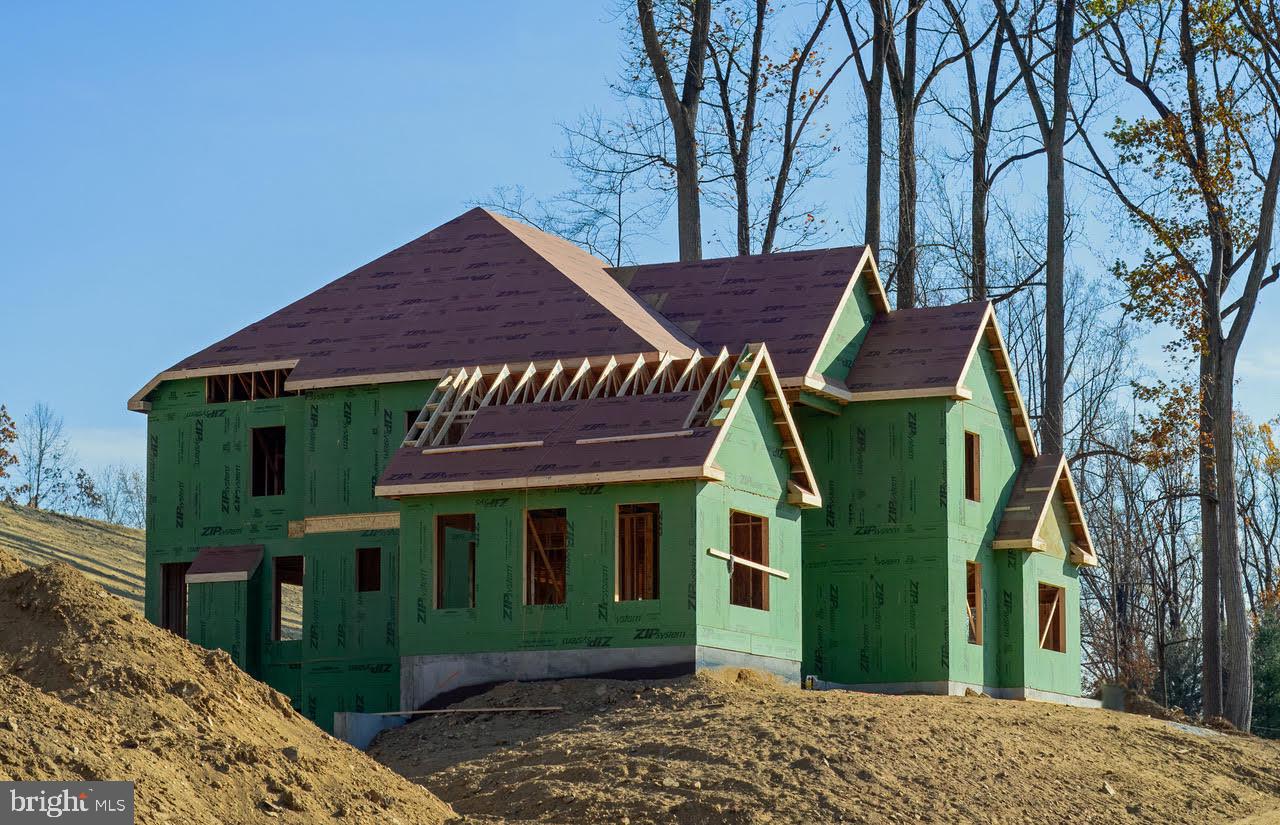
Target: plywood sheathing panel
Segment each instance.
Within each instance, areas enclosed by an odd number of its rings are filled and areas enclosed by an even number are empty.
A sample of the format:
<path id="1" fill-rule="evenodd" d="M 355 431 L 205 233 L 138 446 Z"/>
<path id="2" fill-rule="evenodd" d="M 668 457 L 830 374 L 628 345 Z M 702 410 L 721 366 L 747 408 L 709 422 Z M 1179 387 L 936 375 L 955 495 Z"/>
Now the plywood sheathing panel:
<path id="1" fill-rule="evenodd" d="M 1062 453 L 1044 454 L 1024 462 L 1014 483 L 1014 487 L 997 530 L 993 544 L 997 549 L 1040 549 L 1038 535 L 1054 497 L 1060 495 L 1074 539 L 1071 561 L 1077 565 L 1093 566 L 1097 563 L 1084 515 L 1068 465 Z"/>
<path id="2" fill-rule="evenodd" d="M 693 341 L 606 275 L 603 263 L 568 243 L 480 209 L 474 209 L 189 357 L 161 375 L 166 378 L 242 370 L 246 365 L 283 364 L 294 366 L 288 389 L 438 377 L 438 372 L 464 363 L 488 364 L 627 352 L 667 351 L 684 356 L 693 350 Z M 160 376 L 132 399 L 137 409 Z"/>
<path id="3" fill-rule="evenodd" d="M 847 292 L 854 274 L 860 272 L 881 312 L 889 311 L 884 292 L 872 266 L 861 266 L 866 256 L 864 246 L 635 266 L 607 270 L 624 286 L 692 337 L 706 351 L 725 347 L 734 352 L 751 342 L 767 342 L 778 375 L 789 377 L 804 376 L 820 350 L 829 327 Z"/>

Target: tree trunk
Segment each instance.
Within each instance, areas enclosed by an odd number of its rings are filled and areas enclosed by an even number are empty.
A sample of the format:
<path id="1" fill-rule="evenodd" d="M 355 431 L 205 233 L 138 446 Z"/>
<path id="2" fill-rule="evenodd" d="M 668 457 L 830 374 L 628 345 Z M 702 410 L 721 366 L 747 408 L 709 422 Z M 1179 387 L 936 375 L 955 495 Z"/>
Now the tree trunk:
<path id="1" fill-rule="evenodd" d="M 971 262 L 972 272 L 970 286 L 970 296 L 972 301 L 986 301 L 988 296 L 987 275 L 987 214 L 988 202 L 987 167 L 987 136 L 975 131 L 971 172 Z"/>
<path id="2" fill-rule="evenodd" d="M 881 15 L 873 15 L 872 64 L 868 82 L 864 87 L 867 106 L 867 159 L 865 189 L 865 220 L 864 241 L 878 264 L 881 238 L 881 205 L 883 145 L 883 89 L 885 65 L 885 42 L 886 34 Z"/>
<path id="3" fill-rule="evenodd" d="M 1202 714 L 1206 717 L 1223 716 L 1220 611 L 1220 593 L 1218 508 L 1216 498 L 1216 466 L 1214 444 L 1204 436 L 1213 432 L 1213 412 L 1217 390 L 1215 375 L 1220 337 L 1210 334 L 1200 360 L 1200 381 L 1202 393 L 1199 431 L 1199 483 L 1201 495 L 1202 575 Z"/>
<path id="4" fill-rule="evenodd" d="M 894 275 L 897 289 L 897 307 L 901 309 L 914 307 L 917 301 L 916 290 L 916 277 L 918 258 L 916 235 L 917 175 L 914 138 L 915 116 L 914 106 L 911 102 L 899 103 L 898 112 L 899 191 L 898 196 L 897 250 Z"/>
<path id="5" fill-rule="evenodd" d="M 1217 386 L 1212 406 L 1218 510 L 1218 554 L 1221 591 L 1225 615 L 1226 691 L 1224 710 L 1226 718 L 1241 731 L 1250 731 L 1253 700 L 1253 684 L 1251 650 L 1251 629 L 1243 585 L 1243 575 L 1238 545 L 1238 514 L 1236 503 L 1233 427 L 1233 390 L 1236 355 L 1228 346 L 1221 347 L 1216 378 Z"/>
<path id="6" fill-rule="evenodd" d="M 1046 364 L 1044 397 L 1041 424 L 1041 440 L 1046 453 L 1063 452 L 1065 360 L 1064 292 L 1066 204 L 1064 163 L 1065 135 L 1069 102 L 1071 64 L 1073 60 L 1075 0 L 1063 0 L 1059 6 L 1055 29 L 1055 53 L 1053 75 L 1053 113 L 1046 147 L 1047 171 L 1046 306 Z"/>

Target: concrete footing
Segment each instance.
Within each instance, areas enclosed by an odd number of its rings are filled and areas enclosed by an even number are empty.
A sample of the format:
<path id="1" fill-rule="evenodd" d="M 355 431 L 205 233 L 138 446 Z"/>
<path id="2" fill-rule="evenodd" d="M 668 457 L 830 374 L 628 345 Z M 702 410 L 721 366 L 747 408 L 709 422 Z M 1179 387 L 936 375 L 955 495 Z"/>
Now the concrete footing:
<path id="1" fill-rule="evenodd" d="M 988 686 L 949 680 L 910 682 L 845 684 L 814 679 L 813 686 L 817 689 L 841 689 L 872 693 L 893 694 L 914 694 L 962 696 L 969 690 L 986 694 L 992 698 L 1048 702 L 1086 708 L 1102 708 L 1102 703 L 1098 700 L 1026 687 L 1011 688 Z"/>

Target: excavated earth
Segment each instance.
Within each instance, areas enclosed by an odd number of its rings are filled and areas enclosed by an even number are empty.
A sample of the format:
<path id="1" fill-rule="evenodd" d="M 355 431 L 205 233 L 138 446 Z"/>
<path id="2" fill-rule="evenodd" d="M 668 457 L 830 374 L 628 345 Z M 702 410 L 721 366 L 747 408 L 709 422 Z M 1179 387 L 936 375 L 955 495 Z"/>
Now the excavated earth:
<path id="1" fill-rule="evenodd" d="M 1013 823 L 1218 822 L 1280 823 L 1280 745 L 1118 712 L 972 697 L 880 696 L 839 691 L 813 692 L 782 685 L 753 671 L 728 671 L 667 681 L 635 682 L 592 680 L 506 684 L 454 707 L 560 707 L 556 712 L 432 715 L 381 735 L 369 754 L 448 801 L 468 822 L 592 823 L 743 823 L 914 822 Z"/>
<path id="2" fill-rule="evenodd" d="M 61 562 L 32 570 L 0 549 L 0 780 L 134 780 L 138 823 L 356 822 L 437 825 L 453 815 L 437 797 L 328 735 L 292 709 L 287 698 L 244 674 L 224 652 L 206 651 L 148 623 L 133 606 Z"/>

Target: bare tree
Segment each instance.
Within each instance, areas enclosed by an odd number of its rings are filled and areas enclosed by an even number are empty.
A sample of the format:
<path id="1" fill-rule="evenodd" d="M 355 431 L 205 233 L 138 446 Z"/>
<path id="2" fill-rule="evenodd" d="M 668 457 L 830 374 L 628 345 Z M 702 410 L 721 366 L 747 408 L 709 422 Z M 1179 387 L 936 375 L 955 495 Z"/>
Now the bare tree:
<path id="1" fill-rule="evenodd" d="M 1064 304 L 1063 289 L 1066 254 L 1065 140 L 1070 108 L 1070 79 L 1076 35 L 1076 0 L 1058 0 L 1052 4 L 1052 73 L 1046 80 L 1037 73 L 1037 33 L 1042 30 L 1040 20 L 1050 3 L 1040 0 L 1029 10 L 1028 37 L 1019 33 L 1004 0 L 994 0 L 1002 30 L 1017 61 L 1035 121 L 1040 130 L 1046 157 L 1046 189 L 1047 213 L 1045 249 L 1045 323 L 1046 357 L 1044 383 L 1044 403 L 1041 411 L 1040 434 L 1044 449 L 1049 452 L 1061 452 L 1063 448 L 1063 387 L 1065 382 L 1064 325 Z"/>
<path id="2" fill-rule="evenodd" d="M 19 473 L 23 483 L 16 491 L 20 499 L 32 508 L 57 509 L 63 505 L 70 491 L 71 469 L 74 461 L 69 442 L 64 432 L 63 419 L 43 402 L 38 402 L 23 420 L 23 427 L 19 432 L 18 445 Z"/>
<path id="3" fill-rule="evenodd" d="M 830 88 L 853 56 L 848 56 L 832 70 L 825 71 L 826 51 L 819 43 L 832 13 L 833 1 L 822 4 L 812 22 L 805 22 L 800 45 L 785 45 L 786 58 L 776 62 L 767 52 L 778 44 L 773 31 L 777 17 L 785 8 L 757 0 L 749 14 L 734 3 L 724 3 L 713 21 L 708 49 L 713 85 L 706 102 L 719 116 L 710 120 L 704 137 L 710 186 L 705 189 L 707 202 L 729 208 L 734 214 L 736 254 L 767 253 L 805 244 L 823 235 L 820 208 L 799 198 L 806 186 L 820 174 L 833 153 L 830 127 L 817 124 L 815 117 L 828 101 Z M 730 190 L 722 196 L 718 188 L 724 182 Z"/>
<path id="4" fill-rule="evenodd" d="M 887 36 L 884 15 L 871 14 L 871 30 L 869 35 L 864 28 L 856 27 L 843 0 L 838 0 L 837 5 L 848 41 L 855 60 L 866 105 L 866 128 L 865 211 L 864 242 L 871 250 L 873 256 L 879 261 L 881 238 L 881 213 L 883 153 L 883 97 Z M 870 44 L 870 56 L 864 60 L 863 49 Z"/>
<path id="5" fill-rule="evenodd" d="M 107 521 L 141 529 L 145 525 L 146 485 L 145 474 L 141 468 L 121 465 L 108 465 L 103 470 L 95 484 L 101 495 L 101 509 L 103 518 Z"/>
<path id="6" fill-rule="evenodd" d="M 922 73 L 919 58 L 921 46 L 922 16 L 929 5 L 922 2 L 909 2 L 899 17 L 893 0 L 870 0 L 873 15 L 879 18 L 876 24 L 886 32 L 885 48 L 887 79 L 897 118 L 898 188 L 896 249 L 891 279 L 896 289 L 899 309 L 916 306 L 919 251 L 917 244 L 917 210 L 918 200 L 916 131 L 918 114 L 931 86 L 945 68 L 963 57 L 963 52 L 945 55 L 951 38 L 950 22 L 932 28 L 926 23 L 924 31 L 933 38 L 923 46 L 931 51 Z M 897 33 L 900 24 L 902 29 L 901 45 Z"/>
<path id="7" fill-rule="evenodd" d="M 702 256 L 698 135 L 698 115 L 704 83 L 704 71 L 710 23 L 711 0 L 692 0 L 691 19 L 683 49 L 686 60 L 683 80 L 678 90 L 669 65 L 667 40 L 681 27 L 666 20 L 661 31 L 652 0 L 637 0 L 636 7 L 645 58 L 662 98 L 674 141 L 677 216 L 680 261 L 700 260 Z M 678 20 L 680 13 L 678 9 L 674 16 Z"/>

